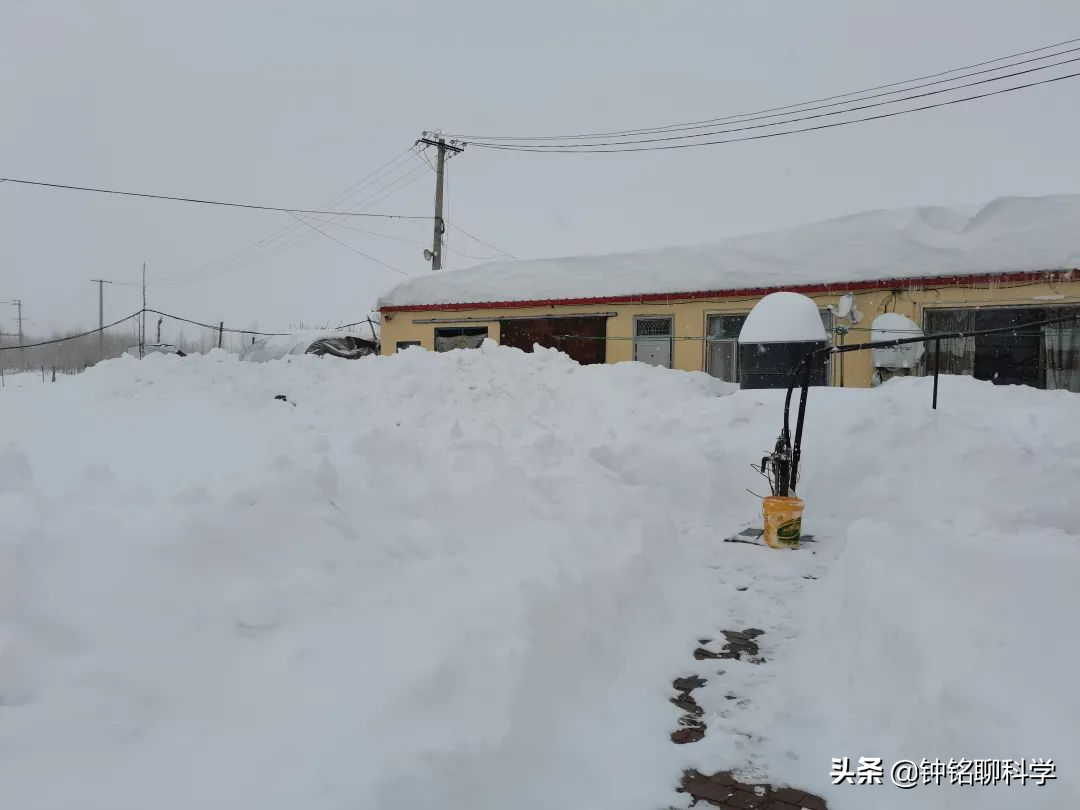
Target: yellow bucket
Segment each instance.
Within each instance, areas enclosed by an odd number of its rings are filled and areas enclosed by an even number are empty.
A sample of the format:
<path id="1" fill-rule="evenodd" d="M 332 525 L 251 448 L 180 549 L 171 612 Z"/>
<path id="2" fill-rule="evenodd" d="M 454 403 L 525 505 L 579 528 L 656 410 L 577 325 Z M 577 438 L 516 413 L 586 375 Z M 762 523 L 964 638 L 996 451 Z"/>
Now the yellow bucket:
<path id="1" fill-rule="evenodd" d="M 796 497 L 770 496 L 763 499 L 764 531 L 765 544 L 773 548 L 781 548 L 798 549 L 800 544 L 802 514 L 805 506 L 803 501 Z"/>

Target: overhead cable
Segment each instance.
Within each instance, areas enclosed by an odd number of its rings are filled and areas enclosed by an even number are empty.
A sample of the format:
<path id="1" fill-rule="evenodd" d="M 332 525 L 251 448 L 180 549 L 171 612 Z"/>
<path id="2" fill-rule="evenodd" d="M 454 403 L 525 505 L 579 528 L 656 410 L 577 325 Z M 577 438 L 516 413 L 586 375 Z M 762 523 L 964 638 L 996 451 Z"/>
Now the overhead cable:
<path id="1" fill-rule="evenodd" d="M 809 105 L 845 99 L 891 88 L 902 88 L 897 93 L 915 88 L 903 86 L 930 79 L 938 79 L 942 77 L 1042 52 L 1080 43 L 1080 37 L 1067 40 L 1033 49 L 1018 52 L 997 58 L 908 79 L 858 90 L 750 112 L 731 114 L 715 118 L 642 128 L 558 135 L 523 136 L 519 135 L 454 135 L 455 138 L 473 141 L 524 141 L 588 139 L 606 137 L 628 136 L 707 126 L 760 115 L 788 111 L 802 111 L 797 109 Z M 1061 54 L 1047 54 L 1038 58 L 1014 63 L 1018 65 L 1054 57 Z M 1000 65 L 992 70 L 1005 70 L 1015 65 Z M 942 81 L 955 81 L 966 76 L 955 76 Z"/>
<path id="2" fill-rule="evenodd" d="M 866 122 L 885 119 L 977 100 L 1079 77 L 1079 72 L 982 93 L 891 112 L 862 117 L 854 119 L 774 132 L 724 139 L 699 141 L 691 143 L 626 146 L 614 148 L 592 148 L 586 144 L 554 151 L 549 148 L 500 144 L 471 144 L 477 147 L 497 150 L 552 154 L 595 154 L 629 152 L 656 151 L 699 147 L 746 141 L 767 139 L 806 132 L 828 129 Z M 720 133 L 706 133 L 698 137 Z M 780 122 L 774 126 L 790 122 Z"/>
<path id="3" fill-rule="evenodd" d="M 319 210 L 290 207 L 282 207 L 193 198 L 92 187 L 80 186 L 6 177 L 1 179 L 6 182 L 32 186 L 152 199 L 164 200 L 209 205 L 289 213 L 295 213 L 392 219 L 431 219 L 431 216 Z"/>

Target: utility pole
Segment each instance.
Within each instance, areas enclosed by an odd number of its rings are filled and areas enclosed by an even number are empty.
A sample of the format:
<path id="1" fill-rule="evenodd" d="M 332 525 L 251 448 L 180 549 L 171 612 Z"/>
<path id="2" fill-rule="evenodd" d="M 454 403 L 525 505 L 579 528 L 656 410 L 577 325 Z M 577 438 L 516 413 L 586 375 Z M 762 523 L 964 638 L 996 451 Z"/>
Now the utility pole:
<path id="1" fill-rule="evenodd" d="M 14 300 L 0 302 L 1 303 L 9 303 L 17 308 L 17 323 L 18 327 L 17 332 L 18 342 L 18 346 L 20 350 L 20 363 L 25 367 L 25 351 L 23 348 L 24 341 L 22 303 L 21 299 L 12 299 Z"/>
<path id="2" fill-rule="evenodd" d="M 145 356 L 145 338 L 146 316 L 146 263 L 144 262 L 142 268 L 142 311 L 140 315 L 140 337 L 139 352 L 140 360 Z"/>
<path id="3" fill-rule="evenodd" d="M 435 207 L 433 244 L 430 257 L 433 272 L 442 269 L 442 250 L 445 225 L 443 218 L 443 211 L 445 166 L 448 151 L 451 156 L 461 153 L 465 146 L 458 146 L 456 142 L 448 142 L 441 137 L 436 140 L 426 137 L 426 132 L 416 143 L 437 147 L 436 176 Z"/>
<path id="4" fill-rule="evenodd" d="M 99 287 L 99 354 L 99 360 L 104 359 L 104 330 L 103 301 L 103 287 L 104 283 L 112 283 L 111 281 L 102 279 L 91 279 L 92 283 L 97 283 Z"/>

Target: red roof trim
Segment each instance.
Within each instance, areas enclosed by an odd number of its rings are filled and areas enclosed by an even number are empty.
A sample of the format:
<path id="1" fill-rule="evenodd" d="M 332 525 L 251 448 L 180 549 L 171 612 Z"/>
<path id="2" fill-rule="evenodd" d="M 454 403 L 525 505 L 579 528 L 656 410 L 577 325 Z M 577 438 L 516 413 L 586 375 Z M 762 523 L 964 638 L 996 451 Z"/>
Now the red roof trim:
<path id="1" fill-rule="evenodd" d="M 777 291 L 790 291 L 809 294 L 843 292 L 878 289 L 904 289 L 912 287 L 930 287 L 957 286 L 975 283 L 1040 281 L 1061 272 L 1071 273 L 1071 271 L 1031 271 L 990 274 L 918 277 L 841 283 L 836 282 L 800 285 L 718 290 L 557 299 L 515 300 L 506 301 L 440 304 L 394 305 L 380 307 L 381 312 L 436 311 L 536 308 L 558 306 L 584 306 L 629 303 L 675 303 L 702 299 L 762 296 Z"/>

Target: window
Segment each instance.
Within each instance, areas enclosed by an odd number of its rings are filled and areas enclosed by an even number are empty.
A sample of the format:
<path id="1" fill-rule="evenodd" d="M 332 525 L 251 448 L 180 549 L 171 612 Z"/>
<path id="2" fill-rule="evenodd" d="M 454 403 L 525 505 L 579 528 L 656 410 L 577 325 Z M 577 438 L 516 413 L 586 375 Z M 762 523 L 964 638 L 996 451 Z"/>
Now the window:
<path id="1" fill-rule="evenodd" d="M 739 383 L 738 355 L 738 338 L 747 316 L 746 314 L 730 315 L 711 314 L 707 316 L 705 347 L 705 371 L 711 375 L 725 381 Z M 830 346 L 833 340 L 834 313 L 828 309 L 821 309 L 820 314 Z M 831 384 L 832 376 L 832 355 L 826 361 L 826 384 Z"/>
<path id="2" fill-rule="evenodd" d="M 472 349 L 479 348 L 484 339 L 488 337 L 488 327 L 461 327 L 435 328 L 435 351 L 444 352 L 456 349 Z"/>
<path id="3" fill-rule="evenodd" d="M 669 316 L 649 316 L 635 318 L 634 349 L 634 360 L 666 368 L 671 368 L 672 358 L 673 318 Z"/>
<path id="4" fill-rule="evenodd" d="M 396 344 L 396 351 L 400 352 L 410 347 L 415 346 L 420 346 L 422 342 L 418 341 L 398 341 Z"/>
<path id="5" fill-rule="evenodd" d="M 940 373 L 969 375 L 998 384 L 1015 384 L 1080 391 L 1080 330 L 1069 322 L 990 335 L 972 335 L 940 341 Z M 940 332 L 967 332 L 1013 326 L 1021 327 L 1027 323 L 1080 313 L 1080 307 L 971 307 L 973 308 L 927 310 L 924 315 L 925 334 Z M 933 373 L 934 346 L 928 342 L 924 360 L 924 372 Z"/>
<path id="6" fill-rule="evenodd" d="M 707 315 L 706 343 L 705 348 L 706 354 L 705 367 L 707 373 L 722 380 L 730 382 L 738 382 L 738 350 L 737 339 L 747 315 Z"/>
<path id="7" fill-rule="evenodd" d="M 835 332 L 834 332 L 836 316 L 833 310 L 829 308 L 824 308 L 819 311 L 823 325 L 825 329 L 828 343 L 831 346 L 835 345 Z M 834 384 L 834 355 L 830 354 L 826 357 L 826 381 L 824 384 L 830 386 Z M 842 362 L 842 359 L 835 361 Z"/>

